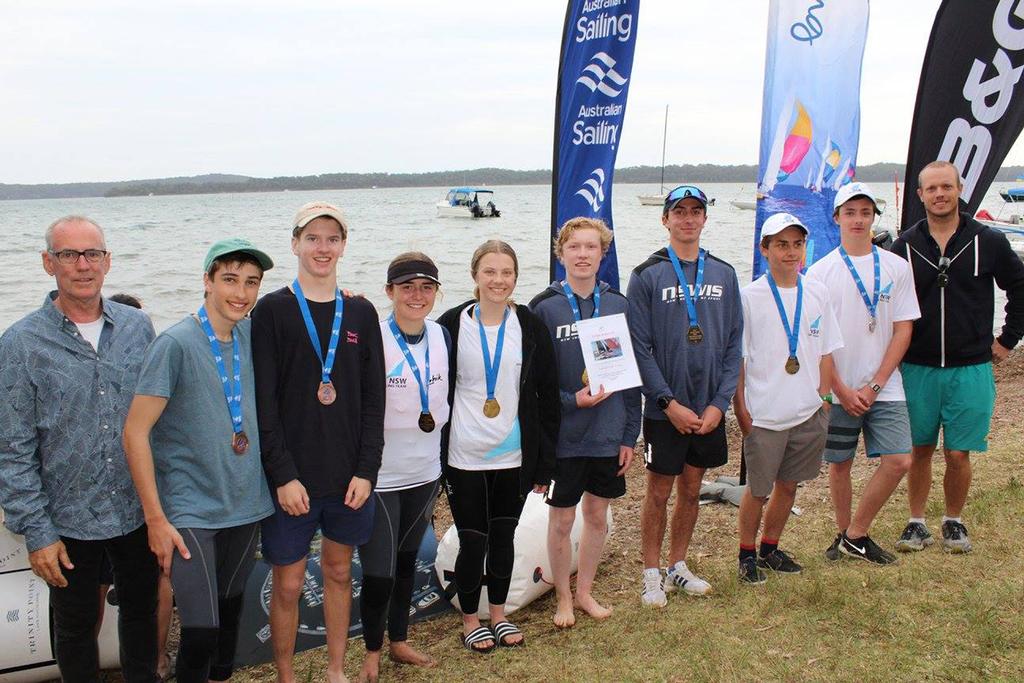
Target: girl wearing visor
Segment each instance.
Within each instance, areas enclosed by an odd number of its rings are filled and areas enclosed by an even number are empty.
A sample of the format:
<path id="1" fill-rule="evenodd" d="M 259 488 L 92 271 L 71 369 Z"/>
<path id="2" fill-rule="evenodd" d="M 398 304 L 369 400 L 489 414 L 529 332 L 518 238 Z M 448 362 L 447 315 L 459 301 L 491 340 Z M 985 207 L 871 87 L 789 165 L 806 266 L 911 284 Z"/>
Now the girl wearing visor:
<path id="1" fill-rule="evenodd" d="M 381 322 L 386 374 L 386 403 L 382 461 L 373 495 L 377 506 L 371 539 L 359 549 L 363 572 L 360 606 L 366 654 L 360 674 L 360 681 L 377 681 L 384 634 L 387 625 L 390 658 L 395 662 L 432 668 L 436 663 L 433 658 L 412 648 L 407 641 L 409 609 L 414 584 L 416 556 L 437 500 L 441 468 L 440 451 L 441 431 L 449 419 L 449 338 L 446 330 L 426 317 L 432 312 L 440 285 L 437 267 L 429 257 L 416 251 L 398 255 L 389 265 L 385 290 L 394 307 L 391 315 Z"/>
<path id="2" fill-rule="evenodd" d="M 511 297 L 519 275 L 516 253 L 507 243 L 493 239 L 478 247 L 471 260 L 471 273 L 476 285 L 474 298 L 444 313 L 438 321 L 452 336 L 450 383 L 453 417 L 442 444 L 447 494 L 460 544 L 453 574 L 464 622 L 462 640 L 465 647 L 477 653 L 491 652 L 496 646 L 513 647 L 524 645 L 523 632 L 504 617 L 514 558 L 514 534 L 528 492 L 545 493 L 553 475 L 561 408 L 555 358 L 551 338 L 544 323 L 524 306 L 513 304 Z M 481 625 L 477 613 L 485 574 L 488 593 L 490 628 Z"/>

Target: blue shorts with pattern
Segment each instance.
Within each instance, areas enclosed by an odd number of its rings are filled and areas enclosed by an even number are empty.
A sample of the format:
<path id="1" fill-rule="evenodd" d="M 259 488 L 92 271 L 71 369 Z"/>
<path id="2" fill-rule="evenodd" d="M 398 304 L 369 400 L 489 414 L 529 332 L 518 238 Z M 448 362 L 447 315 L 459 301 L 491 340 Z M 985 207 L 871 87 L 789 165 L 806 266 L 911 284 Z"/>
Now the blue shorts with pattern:
<path id="1" fill-rule="evenodd" d="M 865 414 L 858 416 L 851 415 L 838 403 L 831 409 L 827 440 L 823 458 L 828 463 L 839 463 L 847 461 L 854 457 L 860 435 L 863 431 L 865 448 L 868 457 L 910 453 L 912 444 L 909 417 L 905 401 L 876 401 Z"/>

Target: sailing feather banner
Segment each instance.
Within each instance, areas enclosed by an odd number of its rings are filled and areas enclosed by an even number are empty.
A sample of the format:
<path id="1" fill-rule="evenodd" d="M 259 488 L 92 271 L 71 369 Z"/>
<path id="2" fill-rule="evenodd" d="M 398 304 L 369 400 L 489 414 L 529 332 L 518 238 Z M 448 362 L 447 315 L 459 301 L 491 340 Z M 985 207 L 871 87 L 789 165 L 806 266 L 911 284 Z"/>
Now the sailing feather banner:
<path id="1" fill-rule="evenodd" d="M 868 23 L 868 1 L 770 0 L 760 147 L 760 163 L 753 259 L 753 278 L 760 276 L 766 268 L 758 248 L 762 223 L 774 213 L 787 212 L 795 215 L 808 227 L 807 266 L 839 245 L 838 229 L 832 218 L 832 205 L 837 189 L 854 178 L 859 137 L 859 103 L 861 68 Z"/>
<path id="2" fill-rule="evenodd" d="M 973 0 L 969 2 L 945 0 L 938 9 L 924 61 L 914 114 L 906 171 L 902 227 L 908 227 L 924 217 L 923 207 L 916 195 L 917 176 L 924 166 L 935 160 L 949 161 L 956 165 L 963 180 L 962 199 L 970 213 L 976 211 L 996 173 L 1024 126 L 1024 96 L 1020 82 L 1024 67 L 1024 0 Z"/>
<path id="3" fill-rule="evenodd" d="M 568 219 L 579 216 L 599 218 L 612 227 L 612 186 L 615 160 L 622 132 L 636 39 L 639 0 L 569 0 L 563 32 L 556 99 L 554 153 L 552 186 L 551 237 L 555 236 L 559 227 Z M 601 266 L 598 277 L 617 289 L 619 284 L 617 256 L 614 241 Z M 550 269 L 552 280 L 565 277 L 561 264 L 551 256 Z"/>

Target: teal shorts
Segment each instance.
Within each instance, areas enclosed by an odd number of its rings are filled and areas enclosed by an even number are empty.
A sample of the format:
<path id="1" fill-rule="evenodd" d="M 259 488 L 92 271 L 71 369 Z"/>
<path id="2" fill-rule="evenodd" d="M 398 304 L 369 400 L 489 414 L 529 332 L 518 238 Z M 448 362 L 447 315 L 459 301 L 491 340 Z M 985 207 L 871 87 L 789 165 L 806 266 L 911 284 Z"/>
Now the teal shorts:
<path id="1" fill-rule="evenodd" d="M 960 451 L 985 451 L 995 399 L 995 385 L 991 362 L 958 367 L 943 368 L 903 363 L 901 369 L 911 427 L 912 441 L 915 446 L 937 445 L 940 426 L 943 432 L 943 445 L 945 449 Z"/>

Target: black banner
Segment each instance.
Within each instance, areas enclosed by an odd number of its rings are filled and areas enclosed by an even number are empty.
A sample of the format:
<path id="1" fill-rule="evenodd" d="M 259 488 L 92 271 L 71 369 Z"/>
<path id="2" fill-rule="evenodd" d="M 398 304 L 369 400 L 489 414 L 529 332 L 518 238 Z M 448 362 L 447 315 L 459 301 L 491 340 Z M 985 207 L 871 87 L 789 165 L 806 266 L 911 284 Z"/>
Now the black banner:
<path id="1" fill-rule="evenodd" d="M 923 207 L 917 195 L 917 175 L 924 166 L 935 160 L 948 160 L 956 165 L 963 180 L 962 210 L 975 212 L 1003 161 L 1024 126 L 1024 96 L 1020 79 L 1024 73 L 1024 0 L 944 0 L 937 12 L 924 61 L 915 108 L 906 169 L 902 227 L 908 227 L 924 217 Z"/>

